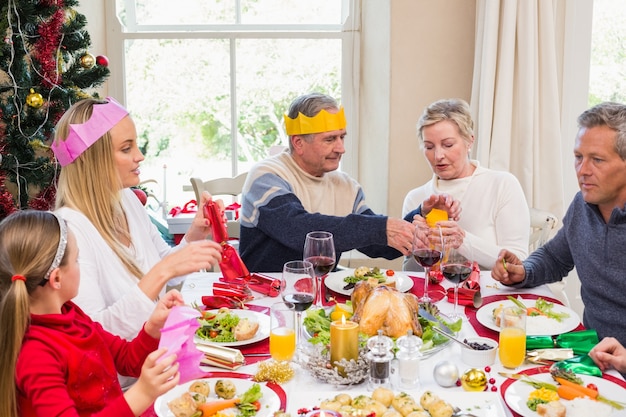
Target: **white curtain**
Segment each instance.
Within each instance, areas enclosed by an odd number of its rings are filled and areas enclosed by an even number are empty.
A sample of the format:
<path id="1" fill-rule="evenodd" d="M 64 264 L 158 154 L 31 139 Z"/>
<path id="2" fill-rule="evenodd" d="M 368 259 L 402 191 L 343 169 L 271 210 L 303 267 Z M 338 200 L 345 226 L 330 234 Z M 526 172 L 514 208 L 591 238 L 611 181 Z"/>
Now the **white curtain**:
<path id="1" fill-rule="evenodd" d="M 572 166 L 562 167 L 562 140 L 573 145 L 573 138 L 563 138 L 561 131 L 561 105 L 563 72 L 563 33 L 565 8 L 561 0 L 476 0 L 477 7 L 475 60 L 471 102 L 472 111 L 476 124 L 476 139 L 475 156 L 485 167 L 512 172 L 519 180 L 524 190 L 529 206 L 551 211 L 560 217 L 564 210 L 563 175 L 574 175 Z"/>

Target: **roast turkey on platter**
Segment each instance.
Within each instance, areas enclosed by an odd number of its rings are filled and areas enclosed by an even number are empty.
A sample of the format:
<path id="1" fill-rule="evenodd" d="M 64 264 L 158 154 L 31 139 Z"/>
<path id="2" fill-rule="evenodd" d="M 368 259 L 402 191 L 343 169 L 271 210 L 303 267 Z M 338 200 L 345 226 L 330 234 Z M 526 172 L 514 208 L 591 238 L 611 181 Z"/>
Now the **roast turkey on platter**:
<path id="1" fill-rule="evenodd" d="M 412 330 L 413 334 L 422 337 L 422 328 L 419 321 L 419 300 L 414 294 L 400 292 L 390 286 L 384 285 L 375 285 L 367 281 L 362 281 L 356 284 L 351 296 L 351 300 L 354 312 L 351 320 L 359 323 L 359 331 L 371 337 L 378 334 L 378 329 L 382 330 L 384 335 L 396 338 L 407 334 L 407 330 Z"/>

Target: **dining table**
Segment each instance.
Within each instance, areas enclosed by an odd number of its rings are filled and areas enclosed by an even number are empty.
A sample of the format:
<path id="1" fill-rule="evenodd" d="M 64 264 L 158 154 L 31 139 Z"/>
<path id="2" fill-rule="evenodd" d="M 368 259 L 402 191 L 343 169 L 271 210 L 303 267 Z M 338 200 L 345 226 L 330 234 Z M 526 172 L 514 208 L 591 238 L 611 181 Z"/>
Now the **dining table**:
<path id="1" fill-rule="evenodd" d="M 456 343 L 448 343 L 446 347 L 428 356 L 421 359 L 419 366 L 419 386 L 412 390 L 390 387 L 395 392 L 406 392 L 418 400 L 423 392 L 427 390 L 454 404 L 481 404 L 480 416 L 499 416 L 516 417 L 520 416 L 509 408 L 503 398 L 502 389 L 512 382 L 501 375 L 500 372 L 512 372 L 504 368 L 497 357 L 492 365 L 482 369 L 487 375 L 489 382 L 484 392 L 470 392 L 456 384 L 444 387 L 436 382 L 435 370 L 453 364 L 460 376 L 473 367 L 463 362 L 461 354 L 462 346 Z M 305 368 L 293 362 L 294 375 L 292 379 L 280 385 L 285 397 L 285 411 L 293 417 L 297 417 L 302 410 L 310 410 L 319 405 L 321 401 L 332 398 L 339 393 L 346 393 L 353 396 L 371 393 L 366 381 L 356 385 L 337 385 L 318 380 Z M 509 295 L 525 298 L 541 298 L 560 303 L 547 285 L 525 289 L 506 287 L 492 278 L 490 271 L 480 271 L 478 282 L 483 304 L 504 299 Z M 188 275 L 180 290 L 186 303 L 192 305 L 202 306 L 202 297 L 211 294 L 213 285 L 222 275 L 218 272 L 201 272 Z M 260 362 L 270 360 L 268 339 L 240 348 L 245 358 L 245 364 L 231 373 L 250 375 L 257 373 Z M 478 336 L 488 337 L 497 340 L 498 333 L 484 326 L 476 318 L 477 308 L 471 305 L 458 307 L 467 315 L 456 338 L 461 340 Z M 273 297 L 253 292 L 254 299 L 246 303 L 246 308 L 268 315 L 271 304 L 282 301 L 280 296 Z M 423 291 L 424 278 L 422 272 L 397 271 L 414 282 L 410 290 L 417 295 Z M 445 295 L 435 304 L 442 314 L 452 314 L 454 306 Z M 212 375 L 229 375 L 227 370 L 210 366 L 202 366 L 208 378 Z M 431 291 L 447 291 L 452 285 L 444 281 L 431 287 Z M 536 368 L 541 365 L 526 363 L 515 370 L 517 372 Z M 333 301 L 342 301 L 346 299 L 345 294 L 332 294 L 336 297 L 326 304 L 332 305 Z M 619 373 L 609 370 L 606 374 L 623 381 Z M 280 278 L 281 273 L 270 273 L 265 275 Z M 582 323 L 577 323 L 576 330 L 583 329 Z M 331 272 L 331 276 L 341 272 Z"/>

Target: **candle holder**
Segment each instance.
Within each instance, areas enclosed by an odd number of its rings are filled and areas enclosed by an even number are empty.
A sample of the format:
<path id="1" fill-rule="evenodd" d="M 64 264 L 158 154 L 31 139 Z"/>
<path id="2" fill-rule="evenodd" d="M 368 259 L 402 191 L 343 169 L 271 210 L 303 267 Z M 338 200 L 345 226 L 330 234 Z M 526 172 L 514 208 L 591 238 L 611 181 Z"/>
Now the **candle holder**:
<path id="1" fill-rule="evenodd" d="M 349 360 L 343 359 L 337 362 L 345 370 L 346 376 L 341 375 L 335 367 L 331 366 L 330 357 L 330 352 L 325 346 L 319 345 L 313 345 L 305 354 L 301 355 L 301 359 L 299 365 L 310 372 L 313 377 L 323 382 L 339 386 L 347 386 L 360 384 L 367 378 L 369 370 L 369 364 L 366 357 L 367 353 L 367 349 L 359 341 L 358 358 L 354 360 Z"/>

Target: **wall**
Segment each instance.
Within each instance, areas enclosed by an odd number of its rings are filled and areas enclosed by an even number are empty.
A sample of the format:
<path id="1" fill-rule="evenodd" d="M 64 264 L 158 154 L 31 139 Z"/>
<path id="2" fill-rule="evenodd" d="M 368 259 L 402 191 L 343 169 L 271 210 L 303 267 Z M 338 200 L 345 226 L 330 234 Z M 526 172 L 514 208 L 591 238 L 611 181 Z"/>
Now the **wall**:
<path id="1" fill-rule="evenodd" d="M 441 0 L 435 2 L 427 0 L 416 1 L 412 0 L 397 1 L 392 1 L 391 51 L 390 126 L 390 143 L 389 164 L 388 213 L 397 216 L 401 215 L 403 199 L 408 191 L 429 180 L 433 173 L 418 146 L 416 134 L 416 123 L 424 108 L 434 100 L 450 97 L 459 97 L 469 101 L 471 92 L 474 49 L 475 1 Z"/>

